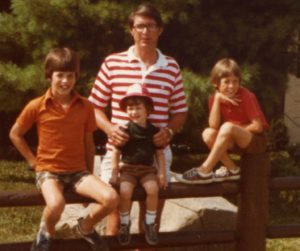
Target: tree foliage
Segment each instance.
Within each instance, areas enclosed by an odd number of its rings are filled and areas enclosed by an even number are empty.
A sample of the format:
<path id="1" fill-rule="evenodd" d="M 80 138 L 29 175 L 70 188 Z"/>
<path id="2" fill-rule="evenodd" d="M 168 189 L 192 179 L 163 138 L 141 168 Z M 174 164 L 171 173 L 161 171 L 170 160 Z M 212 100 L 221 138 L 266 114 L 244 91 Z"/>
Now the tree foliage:
<path id="1" fill-rule="evenodd" d="M 281 116 L 283 104 L 283 94 L 285 90 L 287 73 L 293 62 L 288 51 L 292 43 L 292 36 L 294 31 L 299 28 L 299 18 L 300 2 L 296 0 L 253 0 L 249 1 L 233 0 L 225 0 L 221 2 L 217 0 L 154 0 L 153 3 L 162 11 L 165 27 L 159 46 L 163 52 L 176 58 L 184 70 L 184 81 L 186 86 L 190 111 L 188 125 L 205 126 L 207 113 L 206 106 L 207 96 L 211 90 L 208 84 L 209 71 L 216 61 L 223 57 L 231 57 L 237 60 L 242 66 L 244 73 L 244 83 L 256 93 L 263 107 L 269 118 Z M 50 48 L 58 46 L 68 46 L 78 51 L 81 58 L 81 77 L 78 87 L 83 94 L 87 95 L 101 63 L 105 56 L 111 53 L 126 49 L 132 42 L 127 27 L 127 17 L 131 10 L 143 1 L 137 0 L 11 0 L 10 11 L 0 12 L 0 112 L 18 112 L 24 104 L 28 100 L 44 91 L 48 84 L 43 75 L 43 60 Z"/>

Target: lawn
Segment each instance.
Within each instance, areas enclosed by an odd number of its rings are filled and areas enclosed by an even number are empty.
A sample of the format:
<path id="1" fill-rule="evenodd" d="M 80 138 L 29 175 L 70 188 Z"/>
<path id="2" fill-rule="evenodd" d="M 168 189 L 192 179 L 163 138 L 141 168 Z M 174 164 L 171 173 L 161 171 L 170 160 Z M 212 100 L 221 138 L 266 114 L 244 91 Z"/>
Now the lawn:
<path id="1" fill-rule="evenodd" d="M 32 240 L 36 234 L 40 219 L 42 210 L 42 207 L 17 207 L 15 208 L 0 208 L 0 243 L 24 241 Z M 300 224 L 300 217 L 299 213 L 300 209 L 300 192 L 293 191 L 289 192 L 281 192 L 276 194 L 272 194 L 270 200 L 270 223 L 275 224 L 284 224 L 293 223 Z M 35 189 L 34 180 L 35 174 L 29 170 L 27 166 L 24 162 L 0 161 L 0 191 L 11 190 L 26 190 Z M 283 239 L 267 240 L 267 251 L 298 251 L 300 246 L 300 238 L 291 238 L 287 239 Z M 200 162 L 204 156 L 197 155 L 175 158 L 175 165 L 172 169 L 178 171 L 179 167 L 186 166 L 190 167 Z M 272 167 L 272 172 L 279 172 L 276 166 Z M 272 161 L 277 164 L 283 162 L 276 159 Z"/>
<path id="2" fill-rule="evenodd" d="M 22 240 L 32 240 L 36 233 L 39 223 L 41 217 L 42 207 L 15 207 L 13 208 L 0 208 L 0 243 L 9 242 L 16 242 Z M 11 190 L 18 190 L 22 191 L 26 190 L 35 189 L 34 180 L 35 180 L 35 176 L 34 172 L 28 170 L 27 166 L 24 162 L 4 161 L 0 161 L 0 191 Z"/>

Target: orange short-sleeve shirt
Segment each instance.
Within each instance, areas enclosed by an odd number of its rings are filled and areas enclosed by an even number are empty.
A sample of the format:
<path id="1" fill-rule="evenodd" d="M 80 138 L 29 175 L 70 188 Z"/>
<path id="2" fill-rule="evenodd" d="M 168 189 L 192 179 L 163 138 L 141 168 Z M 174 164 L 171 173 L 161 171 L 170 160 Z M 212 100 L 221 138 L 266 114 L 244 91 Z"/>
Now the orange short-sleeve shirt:
<path id="1" fill-rule="evenodd" d="M 85 98 L 76 93 L 75 92 L 68 111 L 66 111 L 57 103 L 51 98 L 51 90 L 49 89 L 44 95 L 29 102 L 25 107 L 17 119 L 17 123 L 23 128 L 30 129 L 35 122 L 37 126 L 38 138 L 37 161 L 36 171 L 47 171 L 61 173 L 66 173 L 80 171 L 86 169 L 84 137 L 86 133 L 92 133 L 96 128 L 95 116 L 92 104 Z"/>

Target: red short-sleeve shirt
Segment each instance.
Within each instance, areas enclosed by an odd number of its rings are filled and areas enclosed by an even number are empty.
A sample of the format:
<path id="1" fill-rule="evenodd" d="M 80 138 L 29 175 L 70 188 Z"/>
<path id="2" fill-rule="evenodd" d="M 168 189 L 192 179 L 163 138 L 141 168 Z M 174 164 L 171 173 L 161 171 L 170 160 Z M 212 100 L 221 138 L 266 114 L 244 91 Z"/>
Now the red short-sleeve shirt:
<path id="1" fill-rule="evenodd" d="M 223 122 L 231 122 L 235 124 L 241 125 L 245 125 L 250 124 L 252 120 L 256 118 L 260 118 L 263 124 L 264 129 L 267 129 L 269 126 L 267 121 L 261 109 L 254 93 L 245 88 L 240 87 L 236 95 L 241 101 L 238 106 L 236 106 L 228 102 L 221 102 L 221 110 L 222 118 Z M 211 109 L 213 103 L 214 95 L 209 99 L 209 109 Z"/>

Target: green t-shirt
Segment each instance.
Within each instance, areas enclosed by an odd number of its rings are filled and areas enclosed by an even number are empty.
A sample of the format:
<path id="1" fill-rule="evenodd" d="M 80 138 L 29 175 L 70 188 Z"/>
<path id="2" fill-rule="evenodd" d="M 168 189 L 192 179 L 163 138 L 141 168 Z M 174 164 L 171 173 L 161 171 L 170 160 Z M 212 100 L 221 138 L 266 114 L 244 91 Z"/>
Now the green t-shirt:
<path id="1" fill-rule="evenodd" d="M 126 131 L 129 135 L 129 140 L 121 149 L 122 156 L 121 158 L 122 162 L 129 164 L 153 165 L 154 159 L 154 155 L 157 148 L 153 142 L 153 135 L 157 133 L 160 130 L 149 122 L 147 122 L 147 126 L 145 128 L 138 125 L 132 122 L 129 122 Z"/>

